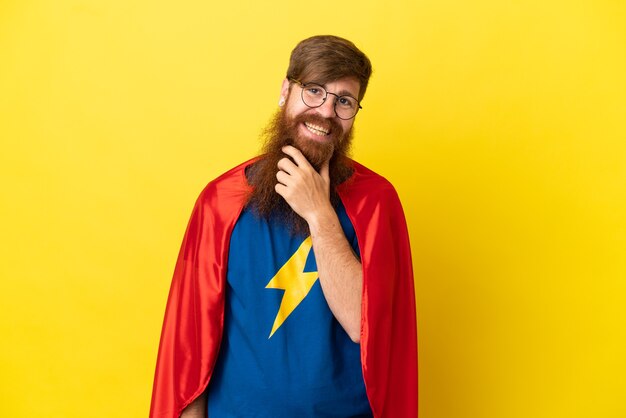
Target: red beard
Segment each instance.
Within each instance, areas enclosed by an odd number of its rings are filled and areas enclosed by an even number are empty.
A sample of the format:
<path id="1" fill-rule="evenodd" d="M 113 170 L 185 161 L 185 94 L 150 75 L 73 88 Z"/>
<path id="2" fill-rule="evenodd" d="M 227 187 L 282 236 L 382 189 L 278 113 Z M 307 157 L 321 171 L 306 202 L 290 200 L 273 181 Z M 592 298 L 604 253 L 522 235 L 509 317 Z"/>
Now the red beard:
<path id="1" fill-rule="evenodd" d="M 280 135 L 286 139 L 289 145 L 293 145 L 300 150 L 312 166 L 318 170 L 324 162 L 330 159 L 335 149 L 344 136 L 342 128 L 335 120 L 328 120 L 316 114 L 301 114 L 289 120 L 285 115 L 285 112 L 281 112 L 281 119 L 284 119 L 284 135 Z M 320 141 L 316 141 L 309 138 L 303 137 L 299 134 L 300 126 L 306 122 L 319 126 L 330 131 L 328 135 L 320 138 Z"/>
<path id="2" fill-rule="evenodd" d="M 254 186 L 247 203 L 258 214 L 265 218 L 276 216 L 287 225 L 292 233 L 299 234 L 309 234 L 307 222 L 294 212 L 284 199 L 275 191 L 277 168 L 278 161 L 288 155 L 281 151 L 284 145 L 292 145 L 300 150 L 312 166 L 318 171 L 324 162 L 330 159 L 329 168 L 331 187 L 331 201 L 334 207 L 340 202 L 336 192 L 337 185 L 346 180 L 352 173 L 347 156 L 350 147 L 352 136 L 352 130 L 344 132 L 341 126 L 335 120 L 323 118 L 317 114 L 302 114 L 290 119 L 283 108 L 276 113 L 264 131 L 265 143 L 263 149 L 264 153 L 263 157 L 246 171 L 249 183 Z M 299 134 L 300 125 L 305 121 L 329 129 L 330 133 L 320 141 L 316 141 Z"/>

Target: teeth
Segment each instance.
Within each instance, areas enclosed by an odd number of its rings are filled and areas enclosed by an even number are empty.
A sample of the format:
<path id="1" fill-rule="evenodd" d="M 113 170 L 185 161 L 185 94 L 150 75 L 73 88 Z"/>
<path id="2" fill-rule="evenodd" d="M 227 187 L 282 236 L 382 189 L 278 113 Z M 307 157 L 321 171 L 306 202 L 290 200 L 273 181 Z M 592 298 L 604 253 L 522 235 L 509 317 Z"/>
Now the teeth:
<path id="1" fill-rule="evenodd" d="M 306 126 L 308 130 L 315 134 L 320 136 L 329 134 L 329 131 L 323 127 L 305 122 L 305 126 Z"/>

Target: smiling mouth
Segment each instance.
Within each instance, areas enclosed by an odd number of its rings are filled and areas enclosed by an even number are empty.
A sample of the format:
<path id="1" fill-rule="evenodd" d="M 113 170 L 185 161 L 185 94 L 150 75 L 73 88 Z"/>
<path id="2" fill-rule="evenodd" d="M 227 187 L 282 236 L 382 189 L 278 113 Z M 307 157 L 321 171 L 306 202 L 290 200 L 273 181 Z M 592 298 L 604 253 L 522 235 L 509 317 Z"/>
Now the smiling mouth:
<path id="1" fill-rule="evenodd" d="M 326 136 L 330 133 L 329 129 L 324 128 L 318 125 L 313 124 L 308 122 L 304 122 L 305 127 L 311 132 L 316 135 L 319 136 Z"/>

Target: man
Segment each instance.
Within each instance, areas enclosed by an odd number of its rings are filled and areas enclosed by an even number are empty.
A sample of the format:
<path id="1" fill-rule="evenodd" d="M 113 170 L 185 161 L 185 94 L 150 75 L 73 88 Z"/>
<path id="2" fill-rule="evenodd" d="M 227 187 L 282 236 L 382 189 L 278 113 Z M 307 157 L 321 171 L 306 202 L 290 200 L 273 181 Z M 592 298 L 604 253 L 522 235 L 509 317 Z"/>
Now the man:
<path id="1" fill-rule="evenodd" d="M 192 213 L 175 271 L 164 320 L 150 417 L 360 417 L 392 418 L 417 417 L 417 349 L 412 267 L 404 215 L 393 187 L 383 178 L 347 158 L 354 121 L 371 75 L 371 61 L 348 40 L 332 36 L 316 36 L 300 42 L 292 52 L 286 78 L 281 85 L 279 110 L 266 131 L 264 154 L 231 170 L 210 183 L 201 194 Z"/>

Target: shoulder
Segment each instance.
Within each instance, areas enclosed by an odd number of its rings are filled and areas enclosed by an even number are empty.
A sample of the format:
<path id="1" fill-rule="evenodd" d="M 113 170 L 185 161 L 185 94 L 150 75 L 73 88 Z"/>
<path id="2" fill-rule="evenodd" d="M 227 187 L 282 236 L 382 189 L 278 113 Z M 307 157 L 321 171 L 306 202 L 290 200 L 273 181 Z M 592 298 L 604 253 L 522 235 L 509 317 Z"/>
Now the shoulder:
<path id="1" fill-rule="evenodd" d="M 246 180 L 246 167 L 247 167 L 259 158 L 255 157 L 240 164 L 221 174 L 206 185 L 200 194 L 200 199 L 207 199 L 221 193 L 246 192 L 251 188 Z"/>
<path id="2" fill-rule="evenodd" d="M 258 159 L 258 156 L 242 163 L 223 173 L 216 178 L 210 181 L 203 189 L 198 198 L 198 202 L 203 203 L 208 203 L 213 202 L 217 199 L 221 200 L 236 199 L 247 195 L 251 189 L 246 179 L 245 172 L 246 167 L 247 167 Z"/>
<path id="3" fill-rule="evenodd" d="M 338 191 L 340 195 L 352 198 L 357 197 L 366 197 L 370 199 L 381 199 L 390 198 L 397 199 L 397 193 L 391 182 L 381 175 L 353 160 L 348 160 L 354 170 L 352 176 L 339 186 Z"/>

